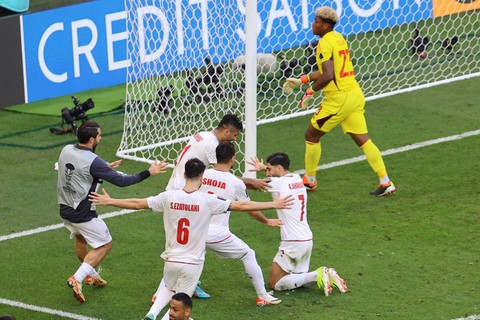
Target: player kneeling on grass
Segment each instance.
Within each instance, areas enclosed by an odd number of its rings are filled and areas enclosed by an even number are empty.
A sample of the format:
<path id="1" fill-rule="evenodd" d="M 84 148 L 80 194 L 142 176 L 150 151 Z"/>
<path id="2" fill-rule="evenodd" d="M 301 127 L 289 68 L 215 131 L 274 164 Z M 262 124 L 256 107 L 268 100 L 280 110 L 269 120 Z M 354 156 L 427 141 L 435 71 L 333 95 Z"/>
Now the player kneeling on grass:
<path id="1" fill-rule="evenodd" d="M 269 274 L 268 283 L 271 288 L 279 291 L 290 290 L 300 287 L 307 287 L 316 284 L 324 290 L 324 295 L 329 296 L 332 292 L 332 284 L 345 294 L 348 290 L 346 284 L 333 268 L 321 267 L 314 271 L 308 272 L 313 245 L 313 236 L 307 220 L 307 192 L 301 177 L 297 174 L 289 172 L 290 161 L 288 155 L 284 153 L 275 153 L 268 157 L 264 166 L 262 159 L 254 158 L 249 164 L 255 167 L 249 171 L 266 171 L 267 176 L 271 177 L 269 190 L 275 198 L 287 194 L 293 195 L 294 203 L 289 208 L 277 209 L 278 218 L 284 222 L 281 228 L 281 242 L 277 253 L 273 260 Z"/>
<path id="2" fill-rule="evenodd" d="M 215 195 L 205 193 L 199 190 L 202 183 L 203 176 L 206 166 L 199 158 L 192 158 L 185 163 L 185 186 L 179 190 L 170 190 L 148 198 L 138 199 L 112 199 L 103 188 L 104 195 L 92 192 L 90 198 L 96 205 L 108 205 L 128 209 L 151 209 L 158 212 L 163 212 L 163 219 L 166 242 L 164 251 L 161 256 L 164 261 L 164 275 L 165 287 L 158 291 L 156 299 L 144 319 L 154 320 L 176 292 L 183 292 L 192 297 L 203 268 L 206 246 L 206 239 L 210 221 L 213 215 L 226 214 L 229 210 L 240 211 L 250 211 L 270 209 L 280 209 L 287 208 L 291 205 L 293 200 L 290 195 L 275 199 L 271 202 L 235 201 L 220 198 Z"/>

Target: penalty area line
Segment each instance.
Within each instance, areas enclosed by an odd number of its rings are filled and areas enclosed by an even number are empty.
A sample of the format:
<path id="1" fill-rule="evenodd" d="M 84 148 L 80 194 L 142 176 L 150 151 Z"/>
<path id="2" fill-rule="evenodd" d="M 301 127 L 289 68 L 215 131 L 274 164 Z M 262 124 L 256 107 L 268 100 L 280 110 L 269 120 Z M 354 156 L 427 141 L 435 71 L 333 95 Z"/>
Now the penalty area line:
<path id="1" fill-rule="evenodd" d="M 7 235 L 3 236 L 0 236 L 0 241 L 10 240 L 16 238 L 37 234 L 57 229 L 64 228 L 64 223 L 59 224 L 51 225 L 28 230 Z M 130 210 L 125 209 L 117 211 L 99 215 L 100 218 L 105 219 L 123 215 L 131 213 L 138 211 L 139 210 Z"/>
<path id="2" fill-rule="evenodd" d="M 3 304 L 30 310 L 59 316 L 66 318 L 81 320 L 99 320 L 98 318 L 94 318 L 76 314 L 62 311 L 28 304 L 16 301 L 0 298 L 0 304 Z"/>
<path id="3" fill-rule="evenodd" d="M 480 135 L 480 130 L 475 130 L 473 131 L 465 132 L 461 134 L 454 135 L 436 139 L 420 142 L 408 145 L 402 147 L 389 149 L 381 152 L 383 156 L 406 152 L 409 151 L 433 145 L 462 139 L 473 136 Z M 336 167 L 364 161 L 366 160 L 366 157 L 364 155 L 355 157 L 338 161 L 336 161 L 318 166 L 317 170 L 324 170 Z M 300 174 L 305 173 L 305 168 L 301 170 L 295 171 L 295 173 Z"/>

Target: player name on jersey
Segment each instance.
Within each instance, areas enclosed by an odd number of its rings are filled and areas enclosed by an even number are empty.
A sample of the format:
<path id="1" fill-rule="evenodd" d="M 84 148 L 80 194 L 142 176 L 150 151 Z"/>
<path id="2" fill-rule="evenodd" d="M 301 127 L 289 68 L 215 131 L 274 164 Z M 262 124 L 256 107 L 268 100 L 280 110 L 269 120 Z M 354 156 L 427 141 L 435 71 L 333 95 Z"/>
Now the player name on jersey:
<path id="1" fill-rule="evenodd" d="M 304 188 L 304 186 L 303 182 L 297 182 L 295 183 L 289 183 L 289 189 L 293 189 Z"/>
<path id="2" fill-rule="evenodd" d="M 189 204 L 172 202 L 170 204 L 170 209 L 175 210 L 187 211 L 194 212 L 199 212 L 199 205 L 191 204 Z"/>
<path id="3" fill-rule="evenodd" d="M 203 178 L 202 183 L 204 185 L 206 185 L 226 190 L 226 182 L 213 179 L 209 178 Z"/>

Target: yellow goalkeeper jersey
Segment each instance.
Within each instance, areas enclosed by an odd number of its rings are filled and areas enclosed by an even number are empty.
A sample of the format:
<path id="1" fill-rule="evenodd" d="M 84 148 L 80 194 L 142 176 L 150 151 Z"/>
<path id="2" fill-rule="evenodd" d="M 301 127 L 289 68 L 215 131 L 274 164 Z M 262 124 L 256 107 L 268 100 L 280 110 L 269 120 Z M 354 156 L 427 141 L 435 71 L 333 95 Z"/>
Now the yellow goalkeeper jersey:
<path id="1" fill-rule="evenodd" d="M 351 60 L 347 42 L 341 34 L 335 31 L 331 31 L 326 34 L 320 39 L 316 52 L 316 61 L 320 72 L 322 72 L 321 64 L 328 60 L 333 59 L 334 65 L 334 79 L 329 84 L 324 87 L 323 91 L 326 93 L 332 93 L 336 91 L 341 91 L 348 90 L 351 88 L 359 86 L 355 78 L 353 64 Z"/>

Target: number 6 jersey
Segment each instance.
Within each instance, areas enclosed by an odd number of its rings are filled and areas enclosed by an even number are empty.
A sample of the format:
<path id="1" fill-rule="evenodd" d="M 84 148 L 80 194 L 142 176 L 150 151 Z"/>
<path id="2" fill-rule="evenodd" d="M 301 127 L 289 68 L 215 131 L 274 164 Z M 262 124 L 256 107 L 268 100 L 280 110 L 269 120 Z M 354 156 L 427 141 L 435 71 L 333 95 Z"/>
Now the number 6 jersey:
<path id="1" fill-rule="evenodd" d="M 206 239 L 210 222 L 212 215 L 226 213 L 230 205 L 231 201 L 220 198 L 214 195 L 204 193 L 198 190 L 190 193 L 183 190 L 173 190 L 163 192 L 156 196 L 147 198 L 149 208 L 155 211 L 163 212 L 163 217 L 166 241 L 165 246 L 165 250 L 161 255 L 162 259 L 168 261 L 195 264 L 203 264 L 204 258 L 206 247 Z"/>

